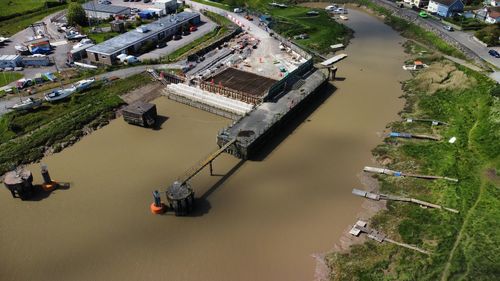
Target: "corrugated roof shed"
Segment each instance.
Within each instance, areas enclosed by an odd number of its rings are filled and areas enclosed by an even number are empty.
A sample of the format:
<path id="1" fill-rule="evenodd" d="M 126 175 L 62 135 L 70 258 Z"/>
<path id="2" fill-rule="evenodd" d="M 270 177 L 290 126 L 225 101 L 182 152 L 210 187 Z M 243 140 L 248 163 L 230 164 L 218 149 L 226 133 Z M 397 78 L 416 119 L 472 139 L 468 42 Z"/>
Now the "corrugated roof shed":
<path id="1" fill-rule="evenodd" d="M 10 61 L 20 59 L 21 56 L 19 55 L 0 55 L 0 61 Z"/>
<path id="2" fill-rule="evenodd" d="M 182 12 L 176 15 L 171 15 L 160 19 L 152 23 L 146 25 L 148 32 L 140 32 L 135 29 L 123 34 L 119 35 L 86 50 L 88 51 L 98 53 L 106 55 L 110 55 L 129 47 L 145 39 L 153 36 L 159 32 L 170 28 L 180 23 L 181 22 L 185 22 L 199 16 L 197 13 L 186 12 Z"/>

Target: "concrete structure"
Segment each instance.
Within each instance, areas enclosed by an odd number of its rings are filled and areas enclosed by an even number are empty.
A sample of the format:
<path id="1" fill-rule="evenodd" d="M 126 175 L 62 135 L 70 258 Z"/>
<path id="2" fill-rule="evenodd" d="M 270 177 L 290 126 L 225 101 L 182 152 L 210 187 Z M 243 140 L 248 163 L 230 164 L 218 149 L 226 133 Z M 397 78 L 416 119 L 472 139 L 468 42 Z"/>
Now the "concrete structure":
<path id="1" fill-rule="evenodd" d="M 192 25 L 196 25 L 200 23 L 200 15 L 196 13 L 187 12 L 183 12 L 178 14 L 165 17 L 156 21 L 110 39 L 88 49 L 87 52 L 89 59 L 92 63 L 112 65 L 118 62 L 116 57 L 120 54 L 138 55 L 141 51 L 141 47 L 148 41 L 155 44 L 159 41 L 167 41 L 171 39 L 173 35 L 179 33 L 183 29 L 188 28 Z"/>
<path id="2" fill-rule="evenodd" d="M 163 10 L 166 14 L 175 12 L 178 6 L 178 4 L 176 0 L 155 0 L 153 4 L 155 8 L 157 8 Z"/>
<path id="3" fill-rule="evenodd" d="M 86 13 L 87 17 L 93 18 L 106 19 L 120 15 L 130 15 L 131 9 L 127 7 L 108 5 L 98 4 L 97 1 L 90 1 L 82 5 Z"/>
<path id="4" fill-rule="evenodd" d="M 13 68 L 16 67 L 21 66 L 22 58 L 20 55 L 1 55 L 0 58 L 0 67 L 3 68 L 9 67 Z"/>
<path id="5" fill-rule="evenodd" d="M 96 45 L 92 43 L 88 43 L 90 44 L 85 44 L 79 47 L 68 52 L 68 60 L 71 61 L 77 61 L 87 57 L 87 53 L 86 50 L 91 47 Z"/>
<path id="6" fill-rule="evenodd" d="M 430 0 L 429 5 L 427 10 L 431 13 L 436 14 L 442 17 L 449 17 L 457 13 L 462 12 L 463 12 L 464 4 L 461 0 Z"/>

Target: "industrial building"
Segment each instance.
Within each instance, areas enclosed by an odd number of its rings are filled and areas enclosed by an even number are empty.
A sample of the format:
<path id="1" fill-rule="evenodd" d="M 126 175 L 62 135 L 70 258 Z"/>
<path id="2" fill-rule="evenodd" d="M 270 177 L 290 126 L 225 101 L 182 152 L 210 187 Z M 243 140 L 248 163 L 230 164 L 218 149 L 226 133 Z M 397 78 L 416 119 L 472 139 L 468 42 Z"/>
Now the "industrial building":
<path id="1" fill-rule="evenodd" d="M 0 55 L 0 68 L 5 68 L 9 67 L 13 68 L 17 67 L 21 65 L 22 57 L 19 55 Z"/>
<path id="2" fill-rule="evenodd" d="M 153 4 L 155 8 L 157 8 L 163 10 L 165 14 L 167 14 L 175 12 L 178 6 L 177 0 L 155 0 Z"/>
<path id="3" fill-rule="evenodd" d="M 107 19 L 111 17 L 114 17 L 118 15 L 131 15 L 131 9 L 127 7 L 120 6 L 110 5 L 99 4 L 94 1 L 90 1 L 82 5 L 85 11 L 86 15 L 90 18 Z"/>
<path id="4" fill-rule="evenodd" d="M 95 64 L 102 64 L 111 65 L 118 62 L 117 56 L 121 54 L 127 54 L 131 55 L 140 54 L 141 48 L 147 41 L 154 43 L 161 41 L 169 41 L 176 33 L 180 33 L 184 29 L 188 29 L 191 25 L 196 25 L 200 23 L 200 14 L 189 12 L 181 12 L 181 13 L 165 17 L 146 25 L 141 26 L 136 29 L 112 38 L 104 42 L 87 49 L 87 54 L 90 61 Z"/>

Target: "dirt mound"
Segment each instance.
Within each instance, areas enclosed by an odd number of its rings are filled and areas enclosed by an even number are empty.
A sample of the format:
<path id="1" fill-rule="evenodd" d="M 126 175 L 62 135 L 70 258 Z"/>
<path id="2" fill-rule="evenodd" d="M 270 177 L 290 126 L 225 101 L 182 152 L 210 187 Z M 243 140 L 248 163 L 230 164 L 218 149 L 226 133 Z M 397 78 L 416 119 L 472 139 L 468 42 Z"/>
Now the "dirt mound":
<path id="1" fill-rule="evenodd" d="M 438 62 L 440 63 L 433 63 L 426 69 L 417 75 L 415 80 L 417 83 L 418 88 L 431 94 L 432 94 L 439 90 L 454 90 L 467 89 L 471 87 L 476 84 L 475 79 L 471 77 L 467 77 L 465 73 L 459 70 L 451 63 Z"/>

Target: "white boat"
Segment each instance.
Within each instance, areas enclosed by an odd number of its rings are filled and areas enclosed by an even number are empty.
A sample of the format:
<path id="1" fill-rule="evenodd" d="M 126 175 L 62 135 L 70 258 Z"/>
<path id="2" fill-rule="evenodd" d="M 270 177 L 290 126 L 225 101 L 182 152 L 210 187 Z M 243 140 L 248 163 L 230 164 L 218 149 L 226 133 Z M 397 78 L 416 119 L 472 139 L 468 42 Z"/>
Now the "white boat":
<path id="1" fill-rule="evenodd" d="M 343 20 L 348 20 L 348 17 L 343 15 L 340 15 L 339 18 Z"/>
<path id="2" fill-rule="evenodd" d="M 38 99 L 29 98 L 13 105 L 10 109 L 17 110 L 25 110 L 32 109 L 32 108 L 40 106 L 42 104 L 42 100 Z"/>
<path id="3" fill-rule="evenodd" d="M 29 51 L 27 47 L 21 45 L 17 45 L 14 47 L 17 51 L 22 52 L 27 52 Z"/>
<path id="4" fill-rule="evenodd" d="M 52 93 L 45 94 L 45 100 L 51 102 L 53 102 L 61 100 L 66 98 L 73 94 L 76 90 L 76 87 L 72 86 L 74 87 L 72 87 L 65 89 L 58 89 L 51 92 Z"/>
<path id="5" fill-rule="evenodd" d="M 75 87 L 77 91 L 81 91 L 85 90 L 89 88 L 91 84 L 95 82 L 95 79 L 93 78 L 91 79 L 81 80 L 75 83 L 74 86 Z"/>

